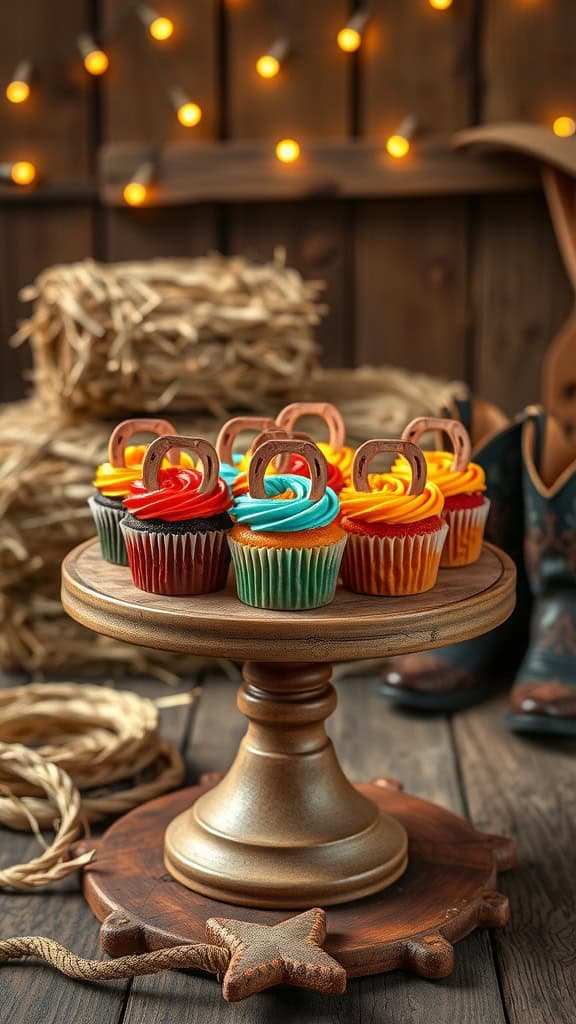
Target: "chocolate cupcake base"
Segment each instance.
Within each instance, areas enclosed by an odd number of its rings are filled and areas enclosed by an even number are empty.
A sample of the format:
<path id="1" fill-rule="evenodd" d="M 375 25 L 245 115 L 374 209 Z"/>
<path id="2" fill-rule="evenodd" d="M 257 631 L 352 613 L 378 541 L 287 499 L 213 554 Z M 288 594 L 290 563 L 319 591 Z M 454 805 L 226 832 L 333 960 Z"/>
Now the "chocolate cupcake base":
<path id="1" fill-rule="evenodd" d="M 170 522 L 159 520 L 138 520 L 129 514 L 124 518 L 121 526 L 134 585 L 143 591 L 170 596 L 193 596 L 217 591 L 225 587 L 230 561 L 227 535 L 232 523 L 227 513 L 210 519 Z"/>

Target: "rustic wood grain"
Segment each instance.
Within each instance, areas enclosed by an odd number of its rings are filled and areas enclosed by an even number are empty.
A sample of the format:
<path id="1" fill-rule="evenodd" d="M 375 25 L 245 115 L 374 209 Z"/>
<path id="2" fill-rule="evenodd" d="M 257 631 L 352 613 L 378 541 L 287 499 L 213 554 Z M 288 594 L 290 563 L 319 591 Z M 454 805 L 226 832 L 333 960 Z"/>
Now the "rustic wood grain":
<path id="1" fill-rule="evenodd" d="M 416 3 L 374 4 L 361 53 L 363 98 L 363 126 L 367 134 L 384 138 L 395 130 L 408 114 L 417 118 L 423 136 L 452 130 L 469 122 L 473 67 L 472 58 L 474 0 L 462 0 L 446 12 L 435 11 L 425 0 Z"/>
<path id="2" fill-rule="evenodd" d="M 108 258 L 113 261 L 202 256 L 218 247 L 216 213 L 210 204 L 160 209 L 155 207 L 136 209 L 121 208 L 105 210 L 105 218 L 107 235 L 106 248 Z"/>
<path id="3" fill-rule="evenodd" d="M 310 140 L 302 144 L 302 152 L 297 162 L 288 165 L 279 163 L 274 154 L 274 140 L 207 143 L 172 142 L 163 149 L 162 174 L 155 191 L 155 202 L 159 205 L 212 201 L 224 202 L 419 196 L 452 196 L 496 191 L 533 190 L 537 185 L 537 174 L 523 158 L 503 156 L 489 160 L 452 151 L 443 138 L 423 142 L 406 161 L 393 161 L 385 155 L 383 140 Z M 149 144 L 125 141 L 105 144 L 99 152 L 100 196 L 105 205 L 122 205 L 122 186 L 149 152 Z"/>
<path id="4" fill-rule="evenodd" d="M 486 198 L 478 201 L 473 259 L 472 295 L 474 332 L 473 383 L 476 391 L 502 407 L 508 414 L 514 414 L 526 404 L 540 401 L 542 361 L 548 345 L 570 313 L 574 298 L 557 247 L 543 197 Z"/>
<path id="5" fill-rule="evenodd" d="M 326 282 L 326 290 L 323 294 L 328 305 L 328 314 L 317 327 L 317 335 L 321 348 L 322 364 L 330 367 L 352 365 L 353 353 L 352 325 L 353 283 L 351 212 L 348 204 L 327 200 L 300 205 L 290 202 L 279 204 L 244 204 L 232 206 L 229 211 L 229 247 L 231 252 L 242 252 L 255 259 L 267 260 L 276 246 L 285 246 L 289 265 L 296 267 L 306 279 L 314 279 Z"/>
<path id="6" fill-rule="evenodd" d="M 299 139 L 342 136 L 346 134 L 350 62 L 336 45 L 336 34 L 348 18 L 348 0 L 317 0 L 305 8 L 299 3 L 286 3 L 281 0 L 251 0 L 250 4 L 232 3 L 227 5 L 229 70 L 229 131 L 232 138 L 267 138 L 273 143 L 286 136 Z M 290 39 L 291 52 L 276 78 L 264 80 L 256 72 L 256 61 L 280 36 Z"/>
<path id="7" fill-rule="evenodd" d="M 85 29 L 83 5 L 73 0 L 59 0 L 57 19 L 53 6 L 36 0 L 23 0 L 17 6 L 4 4 L 0 20 L 0 59 L 1 81 L 0 124 L 0 161 L 28 159 L 35 163 L 39 172 L 50 183 L 65 181 L 72 185 L 88 175 L 92 161 L 91 115 L 94 81 L 84 70 L 76 43 L 77 35 Z M 16 105 L 5 101 L 4 90 L 19 61 L 24 58 L 30 58 L 36 66 L 30 97 L 25 103 Z M 0 187 L 0 198 L 15 189 L 3 183 Z"/>
<path id="8" fill-rule="evenodd" d="M 466 284 L 467 266 L 467 217 L 464 201 L 456 199 L 429 201 L 419 199 L 410 203 L 386 202 L 360 204 L 356 235 L 356 360 L 358 364 L 396 364 L 412 370 L 459 378 L 465 377 L 467 314 Z"/>
<path id="9" fill-rule="evenodd" d="M 192 140 L 215 137 L 218 121 L 216 74 L 216 21 L 213 3 L 209 0 L 195 0 L 194 4 L 176 0 L 161 4 L 153 1 L 150 6 L 173 19 L 175 30 L 172 38 L 162 43 L 152 41 L 142 23 L 134 13 L 137 5 L 131 0 L 100 0 L 104 35 L 110 39 L 110 67 L 104 82 L 105 97 L 104 138 L 111 140 L 139 140 L 149 146 L 169 140 Z M 198 125 L 190 129 L 180 125 L 169 97 L 169 89 L 178 85 L 203 108 L 203 116 Z"/>
<path id="10" fill-rule="evenodd" d="M 128 569 L 102 561 L 97 538 L 76 547 L 64 560 L 62 599 L 66 611 L 83 624 L 99 632 L 148 646 L 239 659 L 283 662 L 354 660 L 361 656 L 391 656 L 407 651 L 426 649 L 482 634 L 507 619 L 515 603 L 515 569 L 509 556 L 486 544 L 478 562 L 463 569 L 440 570 L 437 587 L 419 596 L 380 599 L 354 594 L 339 586 L 333 604 L 309 611 L 277 612 L 244 606 L 236 597 L 231 585 L 221 592 L 194 598 L 157 596 L 135 588 Z"/>
<path id="11" fill-rule="evenodd" d="M 0 264 L 2 271 L 0 278 L 0 402 L 21 396 L 27 388 L 22 376 L 30 365 L 31 355 L 27 345 L 14 350 L 9 344 L 9 338 L 15 331 L 19 320 L 24 318 L 26 308 L 17 297 L 19 289 L 31 283 L 39 272 L 47 265 L 57 262 L 65 262 L 83 258 L 91 252 L 93 215 L 90 207 L 58 205 L 45 207 L 0 207 Z"/>
<path id="12" fill-rule="evenodd" d="M 576 6 L 569 0 L 554 0 L 544 3 L 527 1 L 508 3 L 499 0 L 485 0 L 483 7 L 483 45 L 480 57 L 484 84 L 483 121 L 534 121 L 550 124 L 556 116 L 573 110 L 576 81 L 576 65 L 574 61 L 572 41 L 576 34 Z"/>
<path id="13" fill-rule="evenodd" d="M 504 728 L 505 698 L 500 698 L 456 716 L 454 732 L 471 819 L 481 830 L 502 829 L 517 840 L 519 867 L 502 881 L 501 889 L 509 895 L 513 923 L 493 938 L 509 1024 L 542 1023 L 553 1020 L 559 1024 L 572 1024 L 575 1015 L 574 994 L 575 969 L 573 935 L 576 906 L 574 855 L 576 836 L 576 743 L 572 740 L 521 739 Z"/>

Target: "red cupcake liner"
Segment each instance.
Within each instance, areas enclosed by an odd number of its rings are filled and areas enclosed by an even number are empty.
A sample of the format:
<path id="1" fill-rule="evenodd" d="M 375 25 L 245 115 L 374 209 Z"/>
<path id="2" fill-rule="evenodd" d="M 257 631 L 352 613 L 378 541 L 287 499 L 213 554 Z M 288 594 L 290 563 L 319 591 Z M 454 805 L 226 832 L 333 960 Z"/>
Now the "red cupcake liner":
<path id="1" fill-rule="evenodd" d="M 400 596 L 422 593 L 430 589 L 436 584 L 443 544 L 448 531 L 445 524 L 440 524 L 438 528 L 425 534 L 383 537 L 349 533 L 343 560 L 341 573 L 343 585 L 356 593 L 379 596 Z"/>
<path id="2" fill-rule="evenodd" d="M 122 530 L 134 585 L 143 591 L 168 596 L 193 596 L 222 590 L 226 584 L 230 558 L 226 531 L 214 531 L 206 533 L 165 533 L 133 529 L 122 524 Z"/>

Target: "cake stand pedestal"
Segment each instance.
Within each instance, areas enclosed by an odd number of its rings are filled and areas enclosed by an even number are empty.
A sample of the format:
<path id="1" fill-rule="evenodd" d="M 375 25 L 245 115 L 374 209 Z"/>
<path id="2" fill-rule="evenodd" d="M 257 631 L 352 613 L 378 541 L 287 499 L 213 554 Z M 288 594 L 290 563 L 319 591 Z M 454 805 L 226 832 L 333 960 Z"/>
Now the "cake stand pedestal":
<path id="1" fill-rule="evenodd" d="M 239 603 L 232 589 L 196 598 L 159 597 L 135 589 L 127 569 L 103 562 L 95 539 L 71 551 L 63 565 L 62 601 L 69 615 L 99 633 L 146 646 L 244 661 L 243 680 L 237 704 L 250 723 L 233 765 L 223 777 L 152 801 L 121 818 L 97 843 L 97 856 L 84 872 L 84 894 L 100 921 L 103 949 L 115 955 L 203 940 L 206 918 L 232 916 L 251 922 L 273 925 L 286 917 L 286 908 L 328 907 L 326 949 L 353 976 L 404 967 L 429 977 L 445 976 L 453 967 L 452 943 L 480 925 L 503 925 L 508 919 L 507 900 L 494 889 L 497 870 L 510 867 L 515 859 L 511 840 L 482 834 L 445 809 L 402 793 L 397 784 L 385 779 L 353 787 L 343 774 L 323 724 L 337 702 L 330 680 L 330 663 L 426 650 L 482 634 L 504 622 L 514 607 L 515 569 L 509 557 L 487 544 L 477 564 L 463 569 L 441 570 L 437 588 L 417 597 L 380 599 L 356 595 L 339 588 L 333 604 L 318 610 L 288 613 L 253 609 Z"/>

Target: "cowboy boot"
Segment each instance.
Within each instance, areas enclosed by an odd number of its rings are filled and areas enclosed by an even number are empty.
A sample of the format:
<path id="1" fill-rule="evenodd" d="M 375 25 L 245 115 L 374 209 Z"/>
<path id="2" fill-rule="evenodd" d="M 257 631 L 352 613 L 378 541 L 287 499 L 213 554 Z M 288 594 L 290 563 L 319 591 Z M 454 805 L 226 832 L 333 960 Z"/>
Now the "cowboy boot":
<path id="1" fill-rule="evenodd" d="M 431 652 L 406 655 L 393 660 L 383 675 L 378 691 L 400 705 L 434 711 L 449 711 L 472 705 L 488 695 L 492 687 L 493 669 L 497 666 L 500 674 L 504 664 L 510 674 L 515 671 L 526 647 L 528 634 L 529 592 L 523 564 L 522 537 L 523 505 L 521 459 L 521 422 L 512 422 L 496 407 L 482 400 L 456 401 L 454 409 L 447 410 L 445 414 L 462 421 L 473 441 L 472 459 L 484 468 L 491 506 L 485 533 L 486 539 L 506 551 L 516 563 L 518 575 L 518 597 L 516 609 L 508 621 L 489 634 Z"/>
<path id="2" fill-rule="evenodd" d="M 568 438 L 557 420 L 542 413 L 538 418 L 527 421 L 523 427 L 522 442 L 526 528 L 525 541 L 525 559 L 530 585 L 534 596 L 529 646 L 518 672 L 510 697 L 510 711 L 506 721 L 513 730 L 570 735 L 576 735 L 576 443 Z"/>

